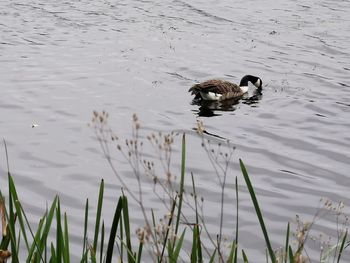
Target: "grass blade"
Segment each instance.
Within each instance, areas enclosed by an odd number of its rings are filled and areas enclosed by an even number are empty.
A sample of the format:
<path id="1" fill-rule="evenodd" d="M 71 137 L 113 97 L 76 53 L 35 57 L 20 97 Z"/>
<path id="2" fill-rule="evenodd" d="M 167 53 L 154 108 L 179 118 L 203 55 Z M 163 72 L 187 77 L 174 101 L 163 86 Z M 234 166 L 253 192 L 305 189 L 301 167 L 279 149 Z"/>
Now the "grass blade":
<path id="1" fill-rule="evenodd" d="M 288 253 L 289 241 L 290 228 L 290 224 L 288 221 L 287 230 L 286 236 L 285 249 L 285 263 L 287 263 L 288 255 L 287 257 Z"/>
<path id="2" fill-rule="evenodd" d="M 346 231 L 342 240 L 342 241 L 339 252 L 337 260 L 337 263 L 341 262 L 340 261 L 341 256 L 344 249 L 344 247 L 346 240 L 348 231 L 346 228 Z"/>
<path id="3" fill-rule="evenodd" d="M 182 137 L 182 145 L 181 164 L 181 177 L 180 181 L 179 198 L 177 218 L 176 222 L 175 231 L 175 235 L 177 235 L 178 231 L 179 224 L 181 213 L 183 197 L 184 187 L 185 168 L 186 152 L 186 147 L 185 132 Z"/>
<path id="4" fill-rule="evenodd" d="M 64 263 L 69 263 L 70 261 L 69 241 L 69 235 L 68 226 L 67 215 L 65 212 L 64 217 L 64 242 L 63 253 Z"/>
<path id="5" fill-rule="evenodd" d="M 199 233 L 198 229 L 198 225 L 195 225 L 193 229 L 193 237 L 192 242 L 191 259 L 191 263 L 195 263 L 199 261 L 197 261 L 198 251 L 198 237 Z"/>
<path id="6" fill-rule="evenodd" d="M 242 249 L 243 262 L 246 263 L 248 263 L 249 262 L 244 250 Z"/>
<path id="7" fill-rule="evenodd" d="M 237 248 L 237 246 L 235 241 L 233 241 L 232 244 L 229 257 L 227 261 L 228 262 L 234 262 L 234 260 L 236 257 L 235 252 L 236 254 Z"/>
<path id="8" fill-rule="evenodd" d="M 61 263 L 62 261 L 62 257 L 63 239 L 61 221 L 60 201 L 59 199 L 58 199 L 56 211 L 56 219 L 57 223 L 56 236 L 56 259 L 58 263 Z"/>
<path id="9" fill-rule="evenodd" d="M 152 209 L 151 208 L 152 219 L 153 229 L 156 229 L 156 223 L 154 214 L 154 210 Z M 155 242 L 156 246 L 158 252 L 159 250 L 158 245 L 157 234 L 155 232 L 154 236 L 155 238 Z M 157 258 L 156 262 L 160 262 L 160 259 L 158 253 L 155 254 L 157 254 Z"/>
<path id="10" fill-rule="evenodd" d="M 35 250 L 36 248 L 38 252 L 40 249 L 39 245 L 40 241 L 40 238 L 44 224 L 46 216 L 46 214 L 40 219 L 39 223 L 38 228 L 34 237 L 33 242 L 33 243 L 28 254 L 27 260 L 25 261 L 29 262 L 33 262 L 35 257 Z"/>
<path id="11" fill-rule="evenodd" d="M 182 247 L 183 245 L 184 238 L 186 230 L 187 229 L 184 229 L 182 234 L 181 234 L 180 238 L 175 246 L 174 253 L 173 252 L 171 261 L 173 262 L 177 262 L 178 260 L 179 255 Z"/>
<path id="12" fill-rule="evenodd" d="M 140 263 L 141 261 L 143 246 L 144 241 L 142 240 L 140 240 L 139 247 L 137 255 L 136 260 L 137 263 Z"/>
<path id="13" fill-rule="evenodd" d="M 29 252 L 29 246 L 27 237 L 26 232 L 26 230 L 22 214 L 21 206 L 17 193 L 14 182 L 12 176 L 10 176 L 9 179 L 9 185 L 10 189 L 9 190 L 11 193 L 13 198 L 17 216 L 20 226 L 21 232 L 22 232 L 26 247 Z"/>
<path id="14" fill-rule="evenodd" d="M 238 187 L 238 180 L 236 175 L 235 182 L 236 200 L 236 231 L 235 244 L 234 261 L 232 262 L 237 263 L 237 256 L 238 244 L 238 240 L 239 234 L 238 236 L 239 229 L 238 231 L 239 223 L 239 204 Z"/>
<path id="15" fill-rule="evenodd" d="M 40 259 L 42 257 L 42 253 L 45 251 L 47 239 L 51 226 L 52 221 L 57 204 L 58 197 L 56 196 L 50 208 L 49 212 L 46 217 L 46 220 L 42 235 L 41 236 L 39 244 L 39 251 L 38 251 Z M 46 260 L 43 261 L 46 262 Z"/>
<path id="16" fill-rule="evenodd" d="M 119 220 L 120 220 L 123 207 L 123 202 L 122 197 L 120 197 L 116 208 L 114 216 L 110 233 L 109 241 L 108 243 L 106 255 L 106 262 L 112 262 L 112 258 L 113 254 L 114 243 L 117 231 Z"/>
<path id="17" fill-rule="evenodd" d="M 101 236 L 100 254 L 100 263 L 103 263 L 103 258 L 104 242 L 105 230 L 104 221 L 102 221 Z"/>
<path id="18" fill-rule="evenodd" d="M 214 263 L 215 262 L 215 258 L 217 250 L 217 249 L 216 247 L 209 261 L 209 263 Z"/>
<path id="19" fill-rule="evenodd" d="M 123 196 L 123 219 L 125 232 L 127 249 L 128 249 L 128 262 L 131 263 L 135 261 L 134 257 L 130 256 L 131 253 L 131 255 L 133 254 L 131 244 L 130 229 L 130 225 L 128 209 L 128 204 L 127 197 L 125 196 Z"/>
<path id="20" fill-rule="evenodd" d="M 103 202 L 104 186 L 104 180 L 102 179 L 100 184 L 100 188 L 99 193 L 97 211 L 96 215 L 95 230 L 93 245 L 93 249 L 96 256 L 97 247 L 99 232 L 100 223 L 101 217 L 102 206 Z"/>
<path id="21" fill-rule="evenodd" d="M 288 252 L 289 256 L 289 263 L 294 263 L 294 259 L 293 252 L 291 247 L 290 245 L 288 249 L 289 253 Z"/>
<path id="22" fill-rule="evenodd" d="M 10 184 L 11 176 L 9 171 L 8 170 L 9 189 L 9 217 L 8 222 L 10 238 L 11 251 L 12 255 L 12 261 L 13 263 L 17 263 L 19 262 L 18 258 L 18 254 L 16 246 L 16 235 L 15 224 L 16 218 L 13 207 L 13 202 L 17 200 L 13 200 L 14 197 L 13 194 L 10 189 Z"/>
<path id="23" fill-rule="evenodd" d="M 258 217 L 259 222 L 263 232 L 265 240 L 269 253 L 272 263 L 276 263 L 276 258 L 269 239 L 268 235 L 263 218 L 253 187 L 251 183 L 243 161 L 239 159 L 242 172 L 247 186 L 253 203 L 254 205 L 255 211 Z"/>
<path id="24" fill-rule="evenodd" d="M 56 254 L 55 249 L 53 243 L 51 243 L 51 254 L 50 263 L 58 263 Z"/>
<path id="25" fill-rule="evenodd" d="M 86 201 L 85 210 L 84 227 L 83 244 L 82 259 L 81 263 L 86 263 L 87 261 L 87 257 L 85 256 L 84 258 L 84 255 L 87 255 L 86 251 L 87 252 L 88 250 L 86 249 L 87 233 L 88 218 L 89 202 L 87 198 Z"/>
<path id="26" fill-rule="evenodd" d="M 169 232 L 172 221 L 174 216 L 174 212 L 177 200 L 177 196 L 176 196 L 174 201 L 173 202 L 172 206 L 169 220 L 166 233 L 161 254 L 160 259 L 160 263 L 162 262 L 163 258 L 166 245 L 167 245 Z"/>

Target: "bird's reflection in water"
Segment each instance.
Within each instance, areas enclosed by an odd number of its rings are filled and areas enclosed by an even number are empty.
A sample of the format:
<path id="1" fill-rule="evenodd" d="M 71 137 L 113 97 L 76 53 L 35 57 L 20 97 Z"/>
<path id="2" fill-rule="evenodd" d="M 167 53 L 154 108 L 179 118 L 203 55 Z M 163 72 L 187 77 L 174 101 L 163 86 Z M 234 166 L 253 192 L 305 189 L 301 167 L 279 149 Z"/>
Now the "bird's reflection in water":
<path id="1" fill-rule="evenodd" d="M 242 97 L 243 98 L 220 101 L 193 100 L 191 105 L 198 105 L 199 107 L 198 111 L 196 110 L 197 115 L 201 117 L 208 117 L 221 116 L 222 114 L 217 112 L 222 112 L 226 111 L 228 112 L 232 112 L 236 110 L 236 106 L 240 101 L 241 99 L 243 104 L 252 105 L 250 106 L 255 107 L 258 102 L 262 99 L 262 91 L 260 90 L 255 90 L 253 94 L 251 96 L 247 95 Z"/>

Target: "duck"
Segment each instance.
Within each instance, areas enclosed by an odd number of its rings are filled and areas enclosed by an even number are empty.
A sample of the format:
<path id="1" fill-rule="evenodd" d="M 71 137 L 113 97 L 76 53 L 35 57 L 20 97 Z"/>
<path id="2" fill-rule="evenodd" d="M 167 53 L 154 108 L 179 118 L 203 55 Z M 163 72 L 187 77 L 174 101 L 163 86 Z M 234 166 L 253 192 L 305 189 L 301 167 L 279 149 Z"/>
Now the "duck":
<path id="1" fill-rule="evenodd" d="M 248 82 L 250 82 L 256 87 L 260 90 L 262 89 L 262 82 L 261 78 L 255 76 L 249 75 L 245 75 L 241 80 L 239 85 L 228 81 L 216 79 L 208 80 L 204 82 L 196 84 L 191 87 L 188 92 L 191 92 L 191 95 L 195 95 L 194 99 L 200 100 L 215 101 L 222 101 L 232 99 L 237 99 L 241 97 L 248 92 Z"/>

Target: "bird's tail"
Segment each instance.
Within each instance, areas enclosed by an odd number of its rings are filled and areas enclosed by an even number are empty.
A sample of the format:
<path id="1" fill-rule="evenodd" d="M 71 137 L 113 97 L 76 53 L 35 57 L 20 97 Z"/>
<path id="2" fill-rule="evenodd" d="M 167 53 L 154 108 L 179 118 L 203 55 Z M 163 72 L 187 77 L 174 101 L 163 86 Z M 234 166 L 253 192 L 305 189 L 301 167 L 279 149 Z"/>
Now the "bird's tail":
<path id="1" fill-rule="evenodd" d="M 191 92 L 191 95 L 195 95 L 194 99 L 201 99 L 200 90 L 200 88 L 198 84 L 193 85 L 188 91 L 188 92 Z"/>

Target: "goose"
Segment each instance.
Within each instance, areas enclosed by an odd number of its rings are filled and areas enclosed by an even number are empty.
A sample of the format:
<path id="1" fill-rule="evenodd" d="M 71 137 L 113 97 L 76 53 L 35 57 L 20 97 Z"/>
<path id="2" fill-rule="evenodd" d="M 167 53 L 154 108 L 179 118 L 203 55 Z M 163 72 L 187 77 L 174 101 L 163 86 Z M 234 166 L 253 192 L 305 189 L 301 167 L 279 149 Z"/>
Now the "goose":
<path id="1" fill-rule="evenodd" d="M 245 75 L 241 80 L 239 85 L 227 81 L 215 79 L 206 81 L 198 84 L 196 84 L 189 89 L 189 92 L 191 92 L 191 95 L 195 95 L 195 99 L 200 99 L 212 101 L 222 101 L 230 99 L 235 99 L 239 98 L 245 94 L 248 90 L 248 82 L 250 82 L 260 90 L 262 89 L 262 80 L 258 77 L 250 75 Z"/>

